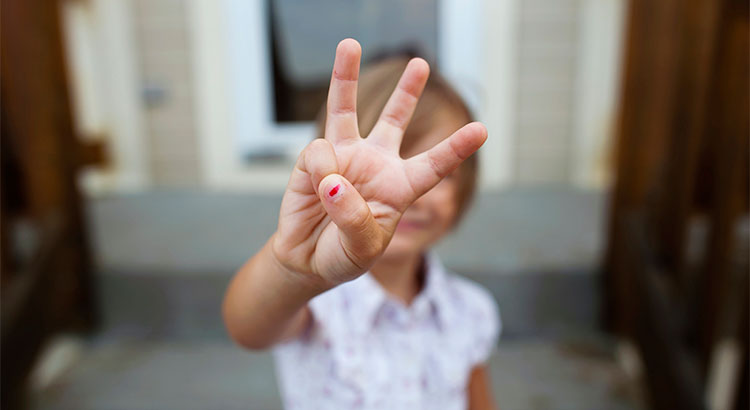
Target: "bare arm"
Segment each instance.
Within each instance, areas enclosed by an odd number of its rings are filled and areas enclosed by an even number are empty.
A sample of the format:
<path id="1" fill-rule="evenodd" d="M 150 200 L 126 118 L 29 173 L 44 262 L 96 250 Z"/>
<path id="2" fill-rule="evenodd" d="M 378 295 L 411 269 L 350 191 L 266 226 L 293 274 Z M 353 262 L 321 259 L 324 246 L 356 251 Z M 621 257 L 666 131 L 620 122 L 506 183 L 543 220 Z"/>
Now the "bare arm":
<path id="1" fill-rule="evenodd" d="M 473 368 L 471 373 L 468 387 L 469 409 L 472 410 L 498 410 L 493 397 L 489 375 L 489 372 L 486 365 L 480 365 Z"/>
<path id="2" fill-rule="evenodd" d="M 429 67 L 425 61 L 417 58 L 410 61 L 372 131 L 366 139 L 359 135 L 356 112 L 356 95 L 361 49 L 356 41 L 348 39 L 338 44 L 328 96 L 325 138 L 312 141 L 299 156 L 282 200 L 277 231 L 263 248 L 240 269 L 227 290 L 223 306 L 224 321 L 232 338 L 243 346 L 254 349 L 266 348 L 286 338 L 298 336 L 309 324 L 311 315 L 306 305 L 311 298 L 337 285 L 356 278 L 368 270 L 386 248 L 401 216 L 408 206 L 454 170 L 483 144 L 487 137 L 486 129 L 479 123 L 467 124 L 431 149 L 411 158 L 403 159 L 399 156 L 401 140 L 429 75 Z"/>
<path id="3" fill-rule="evenodd" d="M 271 346 L 276 342 L 294 337 L 302 333 L 309 324 L 311 314 L 306 305 L 309 300 L 326 289 L 323 284 L 314 282 L 311 278 L 286 269 L 273 254 L 271 247 L 273 237 L 266 245 L 238 271 L 231 283 L 224 300 L 223 315 L 228 332 L 237 343 L 249 349 L 261 349 Z"/>

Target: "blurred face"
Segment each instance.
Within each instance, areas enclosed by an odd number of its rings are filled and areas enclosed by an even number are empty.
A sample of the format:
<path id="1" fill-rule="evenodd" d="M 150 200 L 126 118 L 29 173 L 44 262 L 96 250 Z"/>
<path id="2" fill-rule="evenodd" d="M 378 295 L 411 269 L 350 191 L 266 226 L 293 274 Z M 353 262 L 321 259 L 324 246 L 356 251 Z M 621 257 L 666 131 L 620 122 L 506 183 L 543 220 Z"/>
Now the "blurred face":
<path id="1" fill-rule="evenodd" d="M 455 171 L 429 191 L 415 201 L 404 213 L 397 227 L 393 237 L 383 256 L 385 258 L 397 258 L 417 255 L 425 251 L 449 231 L 456 217 L 458 209 L 457 196 L 459 180 Z M 425 151 L 434 146 L 463 125 L 462 119 L 446 111 L 443 115 L 436 115 L 434 127 L 413 146 L 402 152 L 402 158 L 408 158 Z"/>

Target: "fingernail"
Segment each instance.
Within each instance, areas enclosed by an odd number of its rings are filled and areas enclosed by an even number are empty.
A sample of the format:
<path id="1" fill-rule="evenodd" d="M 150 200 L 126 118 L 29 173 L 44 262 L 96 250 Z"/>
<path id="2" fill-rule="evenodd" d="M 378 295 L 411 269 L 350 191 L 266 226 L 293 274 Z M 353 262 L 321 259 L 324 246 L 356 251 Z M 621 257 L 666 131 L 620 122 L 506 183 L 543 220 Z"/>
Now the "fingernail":
<path id="1" fill-rule="evenodd" d="M 344 189 L 344 188 L 340 182 L 328 190 L 327 194 L 330 199 L 334 200 L 338 198 L 343 195 Z"/>

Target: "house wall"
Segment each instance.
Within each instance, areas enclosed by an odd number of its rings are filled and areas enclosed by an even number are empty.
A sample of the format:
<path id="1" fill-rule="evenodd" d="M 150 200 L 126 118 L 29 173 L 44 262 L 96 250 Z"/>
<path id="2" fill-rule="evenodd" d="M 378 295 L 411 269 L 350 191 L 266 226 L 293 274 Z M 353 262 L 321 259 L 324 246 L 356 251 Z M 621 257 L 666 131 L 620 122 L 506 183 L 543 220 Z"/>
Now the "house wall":
<path id="1" fill-rule="evenodd" d="M 134 10 L 134 24 L 137 48 L 138 67 L 140 71 L 141 91 L 147 136 L 148 164 L 153 186 L 168 188 L 197 187 L 201 186 L 201 179 L 194 107 L 194 88 L 191 65 L 193 49 L 190 39 L 188 20 L 188 8 L 190 3 L 182 0 L 137 0 L 132 2 Z"/>
<path id="2" fill-rule="evenodd" d="M 541 0 L 520 1 L 517 64 L 517 95 L 515 113 L 517 127 L 515 134 L 516 142 L 513 160 L 516 183 L 520 185 L 566 183 L 571 176 L 571 158 L 570 153 L 575 91 L 576 57 L 579 52 L 579 0 L 560 0 L 552 2 Z"/>
<path id="3" fill-rule="evenodd" d="M 91 3 L 73 3 L 76 7 L 95 8 L 87 24 L 95 25 L 90 37 L 119 28 L 116 34 L 92 42 L 94 64 L 74 64 L 87 59 L 80 52 L 71 54 L 74 78 L 79 78 L 78 92 L 94 115 L 99 115 L 115 161 L 109 170 L 92 172 L 87 187 L 90 193 L 157 188 L 201 188 L 246 191 L 281 191 L 287 178 L 287 164 L 243 166 L 233 139 L 233 111 L 231 71 L 226 29 L 226 6 L 231 0 L 222 2 L 199 0 L 131 0 L 120 2 L 97 0 Z M 482 188 L 492 190 L 516 186 L 574 185 L 592 189 L 607 186 L 607 158 L 617 92 L 619 45 L 623 0 L 500 0 L 484 1 L 482 83 L 487 85 L 481 100 L 480 119 L 487 123 L 491 139 L 482 151 Z M 86 42 L 86 33 L 70 37 L 71 50 Z M 129 95 L 125 100 L 109 97 L 108 87 L 119 88 L 119 95 Z M 99 83 L 89 84 L 92 70 L 101 72 Z M 91 102 L 91 94 L 98 94 L 100 106 Z M 115 8 L 125 17 L 116 21 Z M 80 19 L 70 19 L 69 24 L 82 24 Z M 263 183 L 247 183 L 261 176 Z M 128 112 L 129 121 L 124 121 L 121 112 Z M 119 65 L 109 63 L 118 57 Z M 128 40 L 130 48 L 120 46 Z"/>

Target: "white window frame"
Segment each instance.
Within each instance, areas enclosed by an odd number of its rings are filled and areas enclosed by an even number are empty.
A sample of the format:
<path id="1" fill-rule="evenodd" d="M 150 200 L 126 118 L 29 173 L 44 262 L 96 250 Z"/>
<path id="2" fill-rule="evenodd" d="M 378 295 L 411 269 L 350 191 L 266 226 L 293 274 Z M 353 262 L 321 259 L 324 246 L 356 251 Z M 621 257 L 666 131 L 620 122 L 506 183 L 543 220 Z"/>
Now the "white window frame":
<path id="1" fill-rule="evenodd" d="M 313 138 L 313 123 L 289 125 L 276 123 L 273 117 L 272 74 L 270 70 L 269 34 L 265 0 L 191 0 L 197 109 L 203 172 L 207 188 L 236 190 L 248 188 L 278 192 L 286 185 L 293 161 L 301 150 Z M 498 116 L 503 120 L 491 134 L 491 139 L 482 155 L 490 158 L 483 162 L 482 171 L 492 173 L 490 178 L 483 178 L 483 187 L 499 187 L 509 179 L 509 141 L 512 128 L 510 111 L 513 99 L 511 62 L 514 57 L 513 36 L 507 35 L 514 25 L 515 14 L 505 14 L 515 9 L 515 0 L 486 1 L 482 0 L 439 0 L 438 5 L 438 68 L 456 87 L 481 119 L 494 107 L 509 111 Z M 275 163 L 246 161 L 242 156 L 251 150 L 283 152 L 286 160 Z M 489 30 L 499 35 L 485 36 L 484 25 L 490 23 L 510 28 Z M 496 11 L 495 20 L 487 19 L 486 10 Z M 500 70 L 502 78 L 498 79 L 494 72 L 488 72 L 488 66 L 493 70 Z M 492 55 L 494 47 L 504 54 L 500 58 Z M 488 89 L 485 79 L 492 76 Z M 493 126 L 496 121 L 489 120 L 487 126 Z"/>

